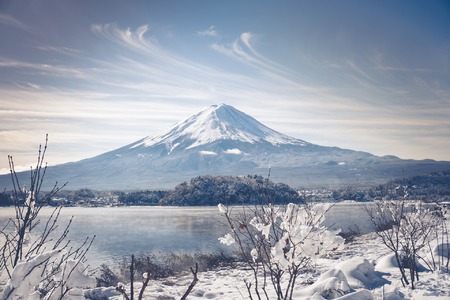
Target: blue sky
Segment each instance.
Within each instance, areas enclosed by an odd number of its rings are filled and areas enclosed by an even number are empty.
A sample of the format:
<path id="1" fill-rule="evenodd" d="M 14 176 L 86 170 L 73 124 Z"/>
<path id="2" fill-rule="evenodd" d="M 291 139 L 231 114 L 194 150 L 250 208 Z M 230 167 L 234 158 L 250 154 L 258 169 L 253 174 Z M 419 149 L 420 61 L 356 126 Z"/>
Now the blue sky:
<path id="1" fill-rule="evenodd" d="M 402 158 L 450 160 L 450 3 L 446 1 L 120 1 L 1 0 L 0 6 L 0 168 L 7 168 L 7 155 L 13 155 L 16 166 L 28 166 L 35 162 L 37 147 L 49 133 L 48 163 L 55 164 L 83 159 L 117 148 L 147 136 L 155 135 L 179 121 L 213 104 L 226 103 L 254 117 L 266 125 L 285 134 L 317 144 L 370 152 L 377 155 L 396 155 Z"/>

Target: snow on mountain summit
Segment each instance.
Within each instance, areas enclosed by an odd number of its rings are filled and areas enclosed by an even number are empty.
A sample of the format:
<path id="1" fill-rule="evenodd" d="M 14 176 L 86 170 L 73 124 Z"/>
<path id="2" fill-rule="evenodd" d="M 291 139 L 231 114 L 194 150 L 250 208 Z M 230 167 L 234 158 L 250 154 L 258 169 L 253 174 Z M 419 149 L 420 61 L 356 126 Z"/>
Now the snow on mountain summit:
<path id="1" fill-rule="evenodd" d="M 319 187 L 328 186 L 333 187 L 354 185 L 367 186 L 386 182 L 387 178 L 399 178 L 405 169 L 411 176 L 450 168 L 450 162 L 446 162 L 403 160 L 392 156 L 378 157 L 366 152 L 316 145 L 284 135 L 265 126 L 246 114 L 230 106 L 222 104 L 212 106 L 176 124 L 161 134 L 146 138 L 102 154 L 76 162 L 49 167 L 46 173 L 46 182 L 69 182 L 71 189 L 89 188 L 103 190 L 115 190 L 170 189 L 184 181 L 186 182 L 197 176 L 239 176 L 247 174 L 265 174 L 271 167 L 271 180 L 299 187 L 304 186 Z M 0 186 L 12 189 L 10 176 L 4 175 L 0 177 Z M 19 173 L 23 181 L 29 180 L 29 172 Z M 44 188 L 51 189 L 54 185 L 48 184 Z"/>
<path id="2" fill-rule="evenodd" d="M 307 142 L 287 136 L 271 129 L 262 124 L 255 119 L 231 106 L 224 104 L 213 105 L 208 108 L 203 110 L 187 119 L 176 124 L 160 135 L 145 138 L 132 146 L 132 148 L 140 146 L 150 147 L 161 144 L 170 145 L 170 152 L 178 147 L 189 149 L 221 140 L 231 140 L 251 143 L 262 142 L 267 142 L 273 145 L 287 144 L 296 145 L 304 145 L 308 144 Z"/>

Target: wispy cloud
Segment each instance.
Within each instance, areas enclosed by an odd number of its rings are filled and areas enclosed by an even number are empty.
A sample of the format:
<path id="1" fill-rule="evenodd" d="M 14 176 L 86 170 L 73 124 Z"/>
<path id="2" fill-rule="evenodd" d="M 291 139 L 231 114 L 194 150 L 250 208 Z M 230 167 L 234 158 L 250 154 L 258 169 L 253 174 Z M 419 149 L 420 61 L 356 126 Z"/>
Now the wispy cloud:
<path id="1" fill-rule="evenodd" d="M 31 89 L 40 90 L 41 88 L 41 86 L 40 85 L 28 82 L 18 83 L 20 82 L 16 83 L 17 86 L 23 89 Z"/>
<path id="2" fill-rule="evenodd" d="M 252 45 L 252 41 L 255 37 L 250 33 L 244 33 L 230 46 L 213 45 L 212 47 L 247 66 L 260 71 L 259 77 L 244 75 L 240 73 L 230 73 L 216 67 L 200 64 L 167 50 L 151 36 L 148 25 L 142 25 L 135 30 L 118 28 L 114 23 L 104 25 L 93 25 L 91 29 L 96 34 L 107 39 L 116 44 L 130 49 L 145 56 L 139 60 L 131 56 L 119 56 L 115 63 L 104 62 L 103 66 L 112 70 L 111 74 L 116 73 L 122 76 L 114 78 L 103 79 L 105 83 L 132 90 L 148 91 L 155 96 L 164 98 L 167 94 L 171 97 L 203 99 L 210 102 L 216 99 L 231 101 L 238 101 L 242 99 L 258 101 L 259 97 L 269 98 L 280 97 L 284 85 L 290 85 L 289 89 L 311 93 L 319 91 L 324 92 L 320 88 L 303 86 L 298 82 L 289 78 L 290 70 L 267 59 L 258 53 Z"/>
<path id="3" fill-rule="evenodd" d="M 220 44 L 215 43 L 211 45 L 211 48 L 228 57 L 259 71 L 259 73 L 272 81 L 280 81 L 285 84 L 290 85 L 296 88 L 312 91 L 316 89 L 316 87 L 302 85 L 300 79 L 301 75 L 296 72 L 265 57 L 258 52 L 254 47 L 252 42 L 256 36 L 249 32 L 245 32 L 240 35 L 239 39 L 228 45 Z"/>
<path id="4" fill-rule="evenodd" d="M 186 71 L 188 69 L 198 74 L 208 74 L 208 77 L 212 72 L 212 68 L 199 64 L 194 63 L 169 51 L 159 44 L 156 38 L 149 36 L 149 25 L 140 25 L 134 32 L 130 28 L 122 29 L 118 28 L 115 24 L 104 24 L 102 25 L 92 25 L 91 30 L 98 35 L 106 38 L 112 42 L 137 52 L 146 56 L 147 64 L 140 64 L 143 68 L 148 70 L 150 68 L 154 69 L 159 68 L 160 72 L 165 68 L 167 73 L 177 73 L 170 68 L 182 68 Z"/>
<path id="5" fill-rule="evenodd" d="M 425 73 L 436 72 L 432 70 L 424 68 L 407 68 L 401 67 L 383 66 L 377 66 L 376 69 L 381 70 L 387 71 L 402 72 L 406 72 L 417 73 L 415 72 Z"/>
<path id="6" fill-rule="evenodd" d="M 215 43 L 211 45 L 212 49 L 213 49 L 231 58 L 251 66 L 256 66 L 263 67 L 267 68 L 258 57 L 260 57 L 257 53 L 253 48 L 250 42 L 253 36 L 250 32 L 246 32 L 241 34 L 240 38 L 236 40 L 232 43 L 228 45 L 218 44 Z M 249 49 L 251 51 L 245 51 Z"/>
<path id="7" fill-rule="evenodd" d="M 205 36 L 216 37 L 218 36 L 218 32 L 215 30 L 215 26 L 211 26 L 207 29 L 202 31 L 197 31 L 197 35 L 200 36 Z"/>
<path id="8" fill-rule="evenodd" d="M 412 67 L 410 66 L 406 67 L 398 64 L 398 62 L 395 64 L 391 62 L 388 62 L 383 53 L 377 52 L 377 53 L 369 57 L 369 59 L 373 64 L 375 69 L 382 72 L 385 71 L 391 72 L 414 73 L 427 73 L 436 72 L 435 70 L 428 68 Z"/>
<path id="9" fill-rule="evenodd" d="M 100 36 L 102 36 L 113 42 L 123 46 L 125 46 L 136 51 L 137 50 L 145 53 L 149 53 L 155 56 L 160 56 L 165 57 L 164 52 L 160 51 L 160 46 L 156 39 L 150 37 L 146 37 L 146 34 L 149 30 L 149 25 L 145 24 L 140 26 L 134 31 L 129 28 L 124 29 L 120 29 L 116 24 L 95 24 L 91 26 L 91 31 Z"/>
<path id="10" fill-rule="evenodd" d="M 371 76 L 370 76 L 352 59 L 347 59 L 345 62 L 348 67 L 358 75 L 363 77 L 366 79 L 367 79 L 371 80 Z"/>
<path id="11" fill-rule="evenodd" d="M 58 77 L 65 77 L 86 79 L 92 78 L 91 77 L 93 69 L 85 69 L 73 67 L 62 65 L 49 64 L 45 63 L 39 64 L 23 61 L 11 59 L 0 58 L 0 68 L 11 68 L 32 69 L 38 71 L 40 75 L 44 75 Z"/>
<path id="12" fill-rule="evenodd" d="M 31 32 L 30 28 L 22 22 L 8 15 L 0 13 L 0 24 L 4 24 L 4 25 L 20 29 L 27 32 Z"/>
<path id="13" fill-rule="evenodd" d="M 55 52 L 70 55 L 77 54 L 81 54 L 82 52 L 82 50 L 73 48 L 65 47 L 44 46 L 43 46 L 40 46 L 36 47 L 38 50 Z"/>

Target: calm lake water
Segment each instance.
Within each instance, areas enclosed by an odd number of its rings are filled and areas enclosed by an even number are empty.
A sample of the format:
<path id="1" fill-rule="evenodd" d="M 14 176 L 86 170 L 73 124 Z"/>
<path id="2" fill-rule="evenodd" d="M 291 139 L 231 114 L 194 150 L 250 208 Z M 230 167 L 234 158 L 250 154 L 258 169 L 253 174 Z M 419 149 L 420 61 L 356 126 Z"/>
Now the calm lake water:
<path id="1" fill-rule="evenodd" d="M 218 242 L 218 238 L 228 231 L 223 224 L 224 218 L 219 213 L 217 207 L 107 207 L 91 208 L 69 207 L 62 209 L 60 218 L 61 230 L 71 217 L 74 216 L 74 220 L 70 228 L 69 238 L 73 241 L 83 241 L 87 236 L 91 237 L 97 235 L 87 257 L 90 265 L 96 267 L 103 263 L 111 262 L 113 258 L 117 258 L 134 253 L 147 252 L 157 253 L 162 252 L 215 252 L 228 249 Z M 344 232 L 356 226 L 362 231 L 367 232 L 373 230 L 369 220 L 359 204 L 351 203 L 341 203 L 332 207 L 327 216 L 326 225 L 342 228 Z M 9 218 L 14 216 L 14 208 L 0 208 L 0 227 L 4 225 Z M 51 209 L 46 208 L 41 211 L 42 218 L 49 215 Z"/>

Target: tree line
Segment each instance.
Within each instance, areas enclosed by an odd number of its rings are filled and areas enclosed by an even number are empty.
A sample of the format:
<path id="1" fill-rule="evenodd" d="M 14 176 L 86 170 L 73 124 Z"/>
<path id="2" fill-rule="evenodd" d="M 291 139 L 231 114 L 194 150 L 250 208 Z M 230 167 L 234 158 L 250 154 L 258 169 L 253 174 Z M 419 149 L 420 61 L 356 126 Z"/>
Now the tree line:
<path id="1" fill-rule="evenodd" d="M 203 206 L 216 205 L 219 203 L 224 203 L 229 205 L 244 204 L 266 204 L 270 203 L 275 204 L 298 203 L 303 202 L 303 199 L 296 190 L 283 183 L 275 183 L 261 176 L 255 175 L 249 175 L 244 177 L 230 176 L 211 176 L 207 175 L 194 177 L 189 181 L 181 183 L 171 190 L 164 191 L 160 190 L 148 190 L 127 192 L 121 191 L 97 191 L 89 189 L 82 189 L 74 191 L 66 190 L 61 190 L 58 194 L 58 198 L 49 199 L 46 205 L 54 206 L 63 205 L 67 206 L 88 205 L 96 205 L 98 206 L 110 204 L 123 205 L 166 205 L 189 206 Z M 0 206 L 6 206 L 13 205 L 11 195 L 5 191 L 0 194 Z"/>
<path id="2" fill-rule="evenodd" d="M 221 202 L 228 205 L 245 204 L 258 204 L 271 203 L 275 204 L 292 203 L 307 201 L 336 201 L 351 200 L 361 202 L 384 199 L 388 200 L 407 199 L 429 201 L 450 201 L 450 170 L 391 180 L 387 183 L 363 189 L 351 186 L 329 190 L 325 189 L 317 190 L 303 189 L 298 191 L 283 183 L 275 183 L 259 175 L 235 176 L 197 176 L 188 181 L 181 183 L 171 190 L 148 190 L 127 192 L 121 191 L 98 191 L 89 189 L 69 190 L 60 190 L 57 198 L 64 199 L 63 203 L 54 198 L 48 199 L 46 205 L 54 206 L 63 205 L 67 206 L 86 205 L 105 205 L 109 204 L 126 205 L 168 205 L 189 206 L 216 205 Z M 5 190 L 0 193 L 0 206 L 9 206 L 14 204 L 10 193 Z"/>

